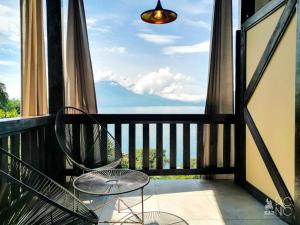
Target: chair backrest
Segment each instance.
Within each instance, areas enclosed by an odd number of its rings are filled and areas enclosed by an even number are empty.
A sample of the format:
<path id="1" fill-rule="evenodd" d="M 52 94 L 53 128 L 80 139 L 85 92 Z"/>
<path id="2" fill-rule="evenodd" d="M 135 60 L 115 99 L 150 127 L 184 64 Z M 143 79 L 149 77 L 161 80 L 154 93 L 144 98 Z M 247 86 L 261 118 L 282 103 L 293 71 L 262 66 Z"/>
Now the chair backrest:
<path id="1" fill-rule="evenodd" d="M 72 163 L 84 170 L 87 171 L 95 169 L 103 169 L 114 168 L 120 165 L 122 157 L 121 147 L 111 134 L 91 115 L 86 113 L 82 110 L 72 107 L 65 107 L 60 109 L 56 117 L 55 128 L 56 136 L 61 148 Z"/>
<path id="2" fill-rule="evenodd" d="M 42 173 L 16 157 L 0 147 L 0 158 L 4 163 L 5 159 L 7 163 L 0 164 L 0 177 L 2 186 L 8 187 L 7 190 L 10 190 L 10 196 L 2 195 L 2 200 L 6 198 L 10 199 L 11 203 L 0 210 L 0 224 L 40 225 L 49 224 L 97 224 L 98 218 L 96 214 L 66 189 Z M 11 198 L 15 195 L 14 199 Z"/>

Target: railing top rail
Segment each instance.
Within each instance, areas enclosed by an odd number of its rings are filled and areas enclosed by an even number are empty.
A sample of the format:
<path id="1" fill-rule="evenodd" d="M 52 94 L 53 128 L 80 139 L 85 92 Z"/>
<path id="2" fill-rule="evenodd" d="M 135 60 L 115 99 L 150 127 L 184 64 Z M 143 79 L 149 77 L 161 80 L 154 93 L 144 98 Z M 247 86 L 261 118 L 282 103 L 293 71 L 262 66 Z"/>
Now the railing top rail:
<path id="1" fill-rule="evenodd" d="M 55 122 L 55 115 L 45 115 L 47 116 L 30 117 L 24 118 L 20 118 L 0 119 L 0 137 L 2 136 L 11 135 L 15 133 L 19 133 L 25 130 L 26 130 L 37 127 L 44 126 Z"/>
<path id="2" fill-rule="evenodd" d="M 99 122 L 105 124 L 121 124 L 140 123 L 144 124 L 159 123 L 191 123 L 214 124 L 236 124 L 236 116 L 233 114 L 171 114 L 94 114 L 93 117 Z M 22 118 L 0 119 L 0 137 L 17 133 L 36 127 L 44 126 L 55 122 L 55 115 L 47 115 L 45 116 Z M 89 120 L 86 116 L 82 115 L 76 115 L 72 116 L 68 116 L 69 123 L 94 124 L 96 121 Z"/>
<path id="3" fill-rule="evenodd" d="M 108 124 L 122 124 L 139 123 L 143 123 L 147 124 L 152 123 L 191 123 L 214 124 L 236 124 L 236 116 L 233 114 L 173 114 L 95 114 L 91 116 L 93 116 L 99 123 Z M 95 121 L 89 120 L 85 115 L 75 115 L 73 116 L 68 116 L 69 123 L 93 124 Z"/>

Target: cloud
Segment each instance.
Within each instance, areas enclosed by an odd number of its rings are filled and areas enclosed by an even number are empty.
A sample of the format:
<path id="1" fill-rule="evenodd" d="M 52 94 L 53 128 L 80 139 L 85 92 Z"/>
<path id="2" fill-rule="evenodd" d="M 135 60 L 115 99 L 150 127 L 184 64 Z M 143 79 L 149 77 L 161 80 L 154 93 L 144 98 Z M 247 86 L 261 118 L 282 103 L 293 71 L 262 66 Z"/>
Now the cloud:
<path id="1" fill-rule="evenodd" d="M 111 27 L 107 25 L 103 26 L 98 25 L 99 19 L 93 18 L 88 18 L 87 20 L 86 18 L 87 28 L 89 31 L 93 31 L 103 33 L 109 33 L 111 29 Z"/>
<path id="2" fill-rule="evenodd" d="M 9 41 L 16 42 L 20 42 L 20 24 L 18 10 L 16 10 L 2 4 L 0 4 L 0 22 L 1 20 L 0 27 L 0 35 L 3 35 Z"/>
<path id="3" fill-rule="evenodd" d="M 186 54 L 201 53 L 205 53 L 209 52 L 210 42 L 208 41 L 204 41 L 206 42 L 201 42 L 197 44 L 193 45 L 174 46 L 167 47 L 163 49 L 162 48 L 162 53 L 167 55 L 182 54 Z"/>
<path id="4" fill-rule="evenodd" d="M 99 52 L 108 53 L 112 53 L 121 54 L 125 53 L 127 49 L 124 47 L 105 47 L 107 48 L 102 48 L 98 49 Z"/>
<path id="5" fill-rule="evenodd" d="M 0 60 L 0 65 L 5 66 L 19 65 L 18 64 L 18 63 L 14 61 L 12 61 Z"/>
<path id="6" fill-rule="evenodd" d="M 102 71 L 97 71 L 94 76 L 95 82 L 104 81 L 110 81 L 115 82 L 119 84 L 125 88 L 137 94 L 143 95 L 146 94 L 159 96 L 168 99 L 184 101 L 190 102 L 194 102 L 199 101 L 205 99 L 205 95 L 200 95 L 199 92 L 200 88 L 194 84 L 198 82 L 196 82 L 189 76 L 184 75 L 180 73 L 173 73 L 169 67 L 164 67 L 166 68 L 161 68 L 156 71 L 145 74 L 139 74 L 137 77 L 129 79 L 117 75 L 110 70 Z"/>
<path id="7" fill-rule="evenodd" d="M 195 15 L 204 15 L 211 14 L 211 13 L 213 9 L 213 1 L 209 0 L 194 1 L 184 0 L 180 0 L 180 3 L 179 2 L 179 0 L 177 0 L 178 2 L 181 6 L 181 10 L 182 10 L 190 15 L 192 14 Z M 175 2 L 174 4 L 176 4 Z"/>
<path id="8" fill-rule="evenodd" d="M 154 34 L 138 33 L 137 36 L 141 38 L 145 41 L 152 43 L 159 44 L 170 44 L 175 42 L 177 40 L 182 38 L 180 36 L 172 35 L 160 35 Z"/>
<path id="9" fill-rule="evenodd" d="M 205 21 L 201 20 L 196 20 L 184 19 L 183 22 L 187 25 L 199 28 L 203 28 L 207 30 L 211 30 L 211 24 Z"/>

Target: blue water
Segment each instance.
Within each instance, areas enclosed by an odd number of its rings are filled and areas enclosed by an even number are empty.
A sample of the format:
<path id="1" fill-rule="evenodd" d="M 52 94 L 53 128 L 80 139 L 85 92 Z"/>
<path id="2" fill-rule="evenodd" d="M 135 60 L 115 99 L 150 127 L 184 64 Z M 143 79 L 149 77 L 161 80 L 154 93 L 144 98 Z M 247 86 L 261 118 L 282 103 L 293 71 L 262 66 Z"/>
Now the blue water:
<path id="1" fill-rule="evenodd" d="M 204 112 L 204 108 L 199 107 L 190 106 L 186 107 L 123 107 L 107 108 L 103 108 L 99 111 L 102 113 L 135 114 L 173 114 L 200 114 Z M 177 166 L 183 163 L 183 124 L 177 124 Z M 191 159 L 196 158 L 196 124 L 190 124 L 190 151 Z M 166 154 L 169 159 L 170 151 L 170 128 L 169 124 L 163 124 L 163 147 L 166 151 Z M 128 137 L 128 124 L 122 124 L 122 149 L 123 153 L 128 153 L 128 148 L 129 144 Z M 142 149 L 143 143 L 142 134 L 142 124 L 136 124 L 136 149 Z M 156 124 L 150 124 L 150 148 L 156 148 Z M 108 125 L 108 131 L 114 135 L 114 125 Z M 165 165 L 166 168 L 169 165 Z"/>

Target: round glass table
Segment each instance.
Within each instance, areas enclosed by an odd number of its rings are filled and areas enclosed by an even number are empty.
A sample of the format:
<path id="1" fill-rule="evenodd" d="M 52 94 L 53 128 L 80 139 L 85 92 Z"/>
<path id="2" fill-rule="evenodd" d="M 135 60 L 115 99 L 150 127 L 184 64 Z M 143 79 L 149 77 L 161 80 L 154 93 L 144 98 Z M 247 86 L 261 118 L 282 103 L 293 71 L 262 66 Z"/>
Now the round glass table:
<path id="1" fill-rule="evenodd" d="M 144 224 L 144 188 L 150 181 L 149 176 L 146 174 L 138 171 L 126 169 L 103 169 L 105 170 L 94 171 L 84 174 L 75 179 L 73 183 L 74 191 L 87 194 L 100 196 L 114 196 L 113 201 L 109 201 L 106 205 L 112 203 L 115 199 L 118 204 L 118 211 L 120 214 L 120 203 L 124 204 L 130 211 L 133 215 L 140 219 L 140 224 Z M 135 191 L 139 191 L 137 190 L 141 190 L 141 205 L 142 209 L 141 218 L 138 216 L 138 213 L 136 213 L 119 197 L 123 194 Z M 103 221 L 103 223 L 109 223 L 123 223 L 120 221 Z"/>

